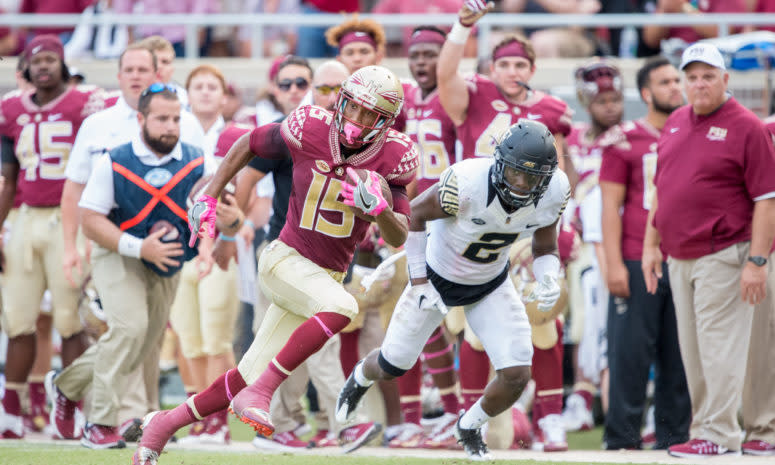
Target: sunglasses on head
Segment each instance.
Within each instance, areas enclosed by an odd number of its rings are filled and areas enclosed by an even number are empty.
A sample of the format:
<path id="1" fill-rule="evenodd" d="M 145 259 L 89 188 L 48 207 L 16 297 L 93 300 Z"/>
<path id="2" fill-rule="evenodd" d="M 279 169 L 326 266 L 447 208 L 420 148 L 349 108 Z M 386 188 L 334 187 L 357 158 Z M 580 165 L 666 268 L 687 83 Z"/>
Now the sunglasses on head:
<path id="1" fill-rule="evenodd" d="M 291 86 L 295 85 L 299 90 L 304 91 L 308 88 L 309 82 L 305 79 L 301 77 L 298 77 L 294 79 L 286 79 L 279 81 L 277 85 L 280 90 L 285 92 L 290 90 Z"/>
<path id="2" fill-rule="evenodd" d="M 143 97 L 149 94 L 153 94 L 161 92 L 165 90 L 171 91 L 173 93 L 177 94 L 177 90 L 173 85 L 165 84 L 160 82 L 156 82 L 152 84 L 142 92 L 141 97 Z"/>
<path id="3" fill-rule="evenodd" d="M 338 93 L 341 88 L 341 85 L 336 85 L 332 86 L 328 85 L 320 85 L 315 87 L 315 88 L 321 95 L 326 96 L 330 95 L 333 91 L 333 93 Z"/>

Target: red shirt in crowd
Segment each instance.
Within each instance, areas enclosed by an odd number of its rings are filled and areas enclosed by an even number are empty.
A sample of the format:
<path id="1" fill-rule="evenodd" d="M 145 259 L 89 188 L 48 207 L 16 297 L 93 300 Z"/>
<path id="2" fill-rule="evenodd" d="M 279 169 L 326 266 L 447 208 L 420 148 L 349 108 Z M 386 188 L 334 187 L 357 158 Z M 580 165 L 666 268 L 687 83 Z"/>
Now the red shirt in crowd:
<path id="1" fill-rule="evenodd" d="M 770 134 L 756 116 L 730 96 L 719 109 L 708 115 L 696 115 L 689 104 L 673 112 L 667 121 L 658 144 L 658 158 L 656 178 L 658 205 L 655 217 L 655 225 L 660 234 L 663 248 L 668 255 L 680 259 L 695 259 L 721 250 L 736 243 L 750 240 L 754 202 L 775 195 L 775 152 Z"/>
<path id="2" fill-rule="evenodd" d="M 375 171 L 385 178 L 391 188 L 394 212 L 410 216 L 410 209 L 405 187 L 414 178 L 418 161 L 414 145 L 407 136 L 392 129 L 358 153 L 347 158 L 341 153 L 337 129 L 330 112 L 318 106 L 302 106 L 289 115 L 280 125 L 282 137 L 293 159 L 293 179 L 286 220 L 279 239 L 319 266 L 339 272 L 346 271 L 352 260 L 355 247 L 366 235 L 371 223 L 357 217 L 341 199 L 341 186 L 347 175 L 345 167 Z M 250 149 L 255 155 L 265 153 L 265 138 L 266 125 L 252 131 L 250 138 Z"/>
<path id="3" fill-rule="evenodd" d="M 359 11 L 359 0 L 305 0 L 301 3 L 307 3 L 312 5 L 323 12 L 334 13 L 346 12 L 351 13 Z"/>
<path id="4" fill-rule="evenodd" d="M 95 3 L 98 0 L 22 0 L 19 11 L 21 13 L 54 14 L 58 13 L 63 14 L 80 14 L 88 7 Z M 33 30 L 33 35 L 44 34 L 58 34 L 73 31 L 74 27 L 41 27 Z"/>
<path id="5" fill-rule="evenodd" d="M 700 0 L 696 2 L 696 7 L 700 13 L 743 13 L 747 12 L 744 0 Z M 669 30 L 668 38 L 676 37 L 681 39 L 688 43 L 692 43 L 704 38 L 697 33 L 692 27 L 686 26 L 684 27 L 671 27 Z"/>
<path id="6" fill-rule="evenodd" d="M 622 226 L 621 246 L 623 260 L 640 260 L 648 214 L 651 207 L 654 193 L 654 178 L 657 162 L 657 143 L 661 133 L 643 119 L 635 121 L 628 121 L 612 128 L 607 133 L 607 138 L 611 142 L 604 147 L 598 180 L 624 185 L 626 189 L 621 218 Z"/>

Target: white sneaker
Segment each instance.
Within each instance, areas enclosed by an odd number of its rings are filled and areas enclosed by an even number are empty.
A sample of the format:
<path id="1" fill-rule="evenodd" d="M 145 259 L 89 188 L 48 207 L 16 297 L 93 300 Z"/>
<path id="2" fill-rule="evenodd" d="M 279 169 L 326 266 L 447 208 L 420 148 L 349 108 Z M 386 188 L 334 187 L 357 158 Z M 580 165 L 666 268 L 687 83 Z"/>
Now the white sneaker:
<path id="1" fill-rule="evenodd" d="M 562 413 L 562 420 L 565 431 L 569 432 L 584 431 L 594 428 L 594 419 L 591 410 L 587 408 L 585 399 L 577 393 L 573 393 L 567 398 L 565 410 Z"/>
<path id="2" fill-rule="evenodd" d="M 534 450 L 540 450 L 546 452 L 568 451 L 568 447 L 565 428 L 560 414 L 550 414 L 539 420 L 539 430 L 537 435 L 541 442 L 534 442 L 533 447 Z"/>

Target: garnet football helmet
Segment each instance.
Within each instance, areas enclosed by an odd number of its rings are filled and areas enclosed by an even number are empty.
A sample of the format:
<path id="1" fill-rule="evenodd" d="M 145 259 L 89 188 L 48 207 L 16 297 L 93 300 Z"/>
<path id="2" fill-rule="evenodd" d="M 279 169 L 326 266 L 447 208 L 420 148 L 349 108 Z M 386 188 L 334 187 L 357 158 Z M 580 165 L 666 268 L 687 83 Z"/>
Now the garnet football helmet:
<path id="1" fill-rule="evenodd" d="M 615 66 L 609 63 L 602 61 L 596 61 L 578 68 L 575 72 L 575 83 L 578 100 L 583 106 L 588 106 L 595 97 L 602 92 L 609 91 L 622 92 L 623 84 L 622 78 L 619 69 Z"/>
<path id="2" fill-rule="evenodd" d="M 368 66 L 358 70 L 345 80 L 340 90 L 335 110 L 335 123 L 339 133 L 340 142 L 350 147 L 358 147 L 376 140 L 391 127 L 395 119 L 400 112 L 403 101 L 403 88 L 397 77 L 389 69 L 379 66 Z M 352 103 L 358 105 L 367 110 L 354 117 L 348 116 L 347 106 Z"/>
<path id="3" fill-rule="evenodd" d="M 502 201 L 507 205 L 517 209 L 532 203 L 536 205 L 543 194 L 547 189 L 558 164 L 558 158 L 553 135 L 545 125 L 537 121 L 525 119 L 520 119 L 517 123 L 511 126 L 502 136 L 494 151 L 495 163 L 491 172 L 491 182 Z"/>

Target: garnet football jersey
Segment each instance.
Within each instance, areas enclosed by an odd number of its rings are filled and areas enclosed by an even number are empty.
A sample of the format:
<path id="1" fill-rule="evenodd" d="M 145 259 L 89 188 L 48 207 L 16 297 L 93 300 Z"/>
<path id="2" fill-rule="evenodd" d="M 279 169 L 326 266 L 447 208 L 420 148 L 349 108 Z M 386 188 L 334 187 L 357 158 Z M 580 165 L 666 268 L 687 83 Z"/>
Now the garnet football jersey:
<path id="1" fill-rule="evenodd" d="M 286 222 L 280 234 L 279 239 L 319 266 L 341 272 L 347 270 L 356 246 L 363 238 L 371 224 L 355 216 L 350 207 L 343 203 L 340 192 L 342 183 L 345 179 L 347 166 L 374 171 L 383 176 L 392 187 L 394 211 L 409 216 L 410 211 L 404 187 L 414 178 L 418 163 L 417 153 L 411 140 L 405 135 L 392 129 L 360 152 L 347 158 L 342 153 L 332 113 L 321 107 L 313 106 L 304 106 L 298 108 L 282 122 L 281 131 L 293 159 L 293 181 Z"/>
<path id="2" fill-rule="evenodd" d="M 442 172 L 457 161 L 455 151 L 456 135 L 455 126 L 442 107 L 439 98 L 437 89 L 423 99 L 421 89 L 416 84 L 410 85 L 404 84 L 404 105 L 401 113 L 404 119 L 404 128 L 394 127 L 408 135 L 417 146 L 419 157 L 419 167 L 417 173 L 417 191 L 418 195 L 438 181 Z"/>
<path id="3" fill-rule="evenodd" d="M 462 144 L 464 158 L 475 156 L 492 156 L 499 137 L 513 124 L 522 118 L 539 121 L 548 127 L 552 134 L 561 134 L 566 137 L 570 132 L 570 128 L 572 112 L 562 100 L 539 91 L 531 91 L 525 101 L 519 104 L 514 104 L 505 99 L 493 81 L 486 77 L 477 74 L 467 79 L 469 102 L 465 121 L 457 129 L 457 135 Z"/>
<path id="4" fill-rule="evenodd" d="M 621 239 L 622 257 L 626 260 L 641 260 L 642 247 L 648 214 L 652 204 L 655 190 L 654 182 L 657 160 L 657 144 L 661 133 L 643 119 L 635 121 L 627 121 L 611 128 L 606 134 L 607 145 L 603 149 L 602 162 L 599 175 L 599 180 L 625 185 L 626 191 L 621 218 L 622 224 L 622 235 Z"/>
<path id="5" fill-rule="evenodd" d="M 84 119 L 91 114 L 104 108 L 103 92 L 94 86 L 77 86 L 69 89 L 56 99 L 41 107 L 31 101 L 35 90 L 19 93 L 8 94 L 0 103 L 0 133 L 14 140 L 14 152 L 19 164 L 19 190 L 20 201 L 30 206 L 41 207 L 56 206 L 60 204 L 65 177 L 65 169 L 75 137 Z"/>
<path id="6" fill-rule="evenodd" d="M 583 201 L 587 194 L 598 185 L 598 178 L 602 157 L 602 152 L 601 141 L 604 137 L 604 133 L 599 135 L 593 140 L 589 140 L 588 133 L 590 126 L 588 123 L 574 123 L 567 138 L 568 151 L 573 163 L 575 169 L 578 174 L 578 182 L 575 189 L 574 196 L 575 200 L 579 204 Z"/>

